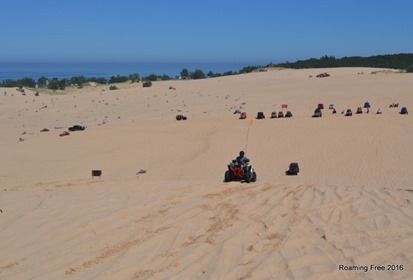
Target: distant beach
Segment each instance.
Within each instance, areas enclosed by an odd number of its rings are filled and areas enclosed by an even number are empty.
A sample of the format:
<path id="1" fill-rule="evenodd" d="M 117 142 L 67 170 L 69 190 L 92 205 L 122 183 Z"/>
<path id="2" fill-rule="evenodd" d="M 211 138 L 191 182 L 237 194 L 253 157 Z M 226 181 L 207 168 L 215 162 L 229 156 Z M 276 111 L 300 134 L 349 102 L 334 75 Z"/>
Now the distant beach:
<path id="1" fill-rule="evenodd" d="M 50 78 L 56 77 L 57 79 L 70 78 L 75 76 L 96 77 L 102 77 L 109 78 L 116 75 L 128 75 L 133 73 L 137 73 L 142 77 L 152 74 L 161 75 L 167 75 L 173 78 L 177 77 L 184 68 L 188 69 L 190 72 L 199 69 L 203 70 L 205 74 L 210 71 L 214 73 L 223 73 L 229 71 L 237 71 L 248 65 L 248 63 L 0 63 L 0 81 L 9 79 L 13 80 L 17 80 L 25 77 L 29 77 L 37 80 L 39 77 L 44 76 Z M 257 64 L 249 64 L 252 65 L 259 65 Z"/>

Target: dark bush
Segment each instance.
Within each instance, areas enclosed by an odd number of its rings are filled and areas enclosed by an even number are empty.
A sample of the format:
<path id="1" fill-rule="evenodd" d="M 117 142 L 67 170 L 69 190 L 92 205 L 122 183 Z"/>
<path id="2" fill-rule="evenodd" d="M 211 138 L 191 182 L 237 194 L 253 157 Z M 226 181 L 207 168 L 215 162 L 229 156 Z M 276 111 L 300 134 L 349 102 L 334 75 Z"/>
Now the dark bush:
<path id="1" fill-rule="evenodd" d="M 152 82 L 148 80 L 147 80 L 143 82 L 143 87 L 151 87 L 152 86 Z"/>

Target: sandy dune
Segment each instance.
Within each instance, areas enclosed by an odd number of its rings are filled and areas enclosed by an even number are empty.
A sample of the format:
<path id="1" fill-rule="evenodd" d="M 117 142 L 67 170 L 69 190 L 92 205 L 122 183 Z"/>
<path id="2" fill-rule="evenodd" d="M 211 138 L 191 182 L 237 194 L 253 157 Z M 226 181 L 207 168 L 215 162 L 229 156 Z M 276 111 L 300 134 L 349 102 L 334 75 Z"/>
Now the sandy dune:
<path id="1" fill-rule="evenodd" d="M 0 279 L 410 279 L 413 271 L 413 124 L 410 115 L 399 115 L 401 106 L 413 107 L 413 75 L 362 68 L 339 68 L 271 71 L 203 80 L 155 82 L 152 88 L 142 88 L 142 84 L 119 84 L 119 90 L 110 91 L 107 86 L 87 87 L 53 95 L 43 94 L 37 97 L 28 89 L 24 95 L 14 89 L 0 88 Z M 257 183 L 223 182 L 226 166 L 241 150 L 245 150 L 258 174 Z M 371 103 L 370 113 L 345 117 L 340 112 L 349 108 L 354 111 L 366 101 Z M 269 119 L 271 111 L 282 111 L 281 104 L 287 104 L 294 116 L 290 119 Z M 58 135 L 74 124 L 86 125 L 88 129 L 63 137 Z M 285 176 L 289 162 L 299 162 L 299 176 Z M 318 102 L 325 105 L 322 118 L 310 118 Z M 247 112 L 248 118 L 242 121 L 233 112 L 237 109 Z M 91 178 L 92 169 L 102 169 L 102 178 Z M 264 111 L 266 120 L 255 120 L 257 111 Z M 175 121 L 176 114 L 187 115 L 188 121 Z M 331 73 L 329 78 L 314 78 L 320 72 Z M 338 113 L 333 115 L 327 106 L 333 102 Z M 373 270 L 371 265 L 384 266 L 385 271 Z M 399 103 L 399 108 L 388 108 L 392 102 Z M 383 115 L 374 114 L 379 107 Z M 142 169 L 147 173 L 137 174 Z"/>

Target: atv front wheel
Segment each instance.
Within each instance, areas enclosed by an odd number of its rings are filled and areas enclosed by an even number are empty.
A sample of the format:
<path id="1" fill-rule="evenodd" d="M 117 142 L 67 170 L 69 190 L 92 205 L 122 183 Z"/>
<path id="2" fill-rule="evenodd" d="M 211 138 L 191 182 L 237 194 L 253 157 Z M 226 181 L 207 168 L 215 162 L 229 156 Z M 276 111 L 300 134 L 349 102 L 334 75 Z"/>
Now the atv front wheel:
<path id="1" fill-rule="evenodd" d="M 225 173 L 224 181 L 226 182 L 230 182 L 232 179 L 232 177 L 230 171 L 227 170 Z"/>
<path id="2" fill-rule="evenodd" d="M 250 183 L 252 180 L 252 176 L 250 175 L 252 175 L 250 171 L 247 171 L 245 174 L 245 181 L 246 183 Z"/>
<path id="3" fill-rule="evenodd" d="M 256 182 L 257 178 L 256 172 L 253 172 L 252 179 L 251 180 L 252 182 Z"/>

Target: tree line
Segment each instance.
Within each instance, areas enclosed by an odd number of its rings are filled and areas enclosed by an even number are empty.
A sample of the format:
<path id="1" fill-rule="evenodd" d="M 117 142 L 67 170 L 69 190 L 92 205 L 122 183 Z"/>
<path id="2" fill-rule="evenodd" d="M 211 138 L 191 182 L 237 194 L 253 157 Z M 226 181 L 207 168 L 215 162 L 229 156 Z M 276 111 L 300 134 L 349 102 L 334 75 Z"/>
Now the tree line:
<path id="1" fill-rule="evenodd" d="M 217 77 L 233 75 L 248 73 L 255 71 L 262 68 L 262 66 L 248 66 L 244 67 L 238 71 L 234 71 L 230 70 L 222 73 L 215 73 L 211 71 L 209 71 L 206 75 L 203 70 L 199 69 L 195 69 L 197 70 L 190 72 L 188 69 L 184 68 L 180 73 L 180 78 L 183 79 L 200 79 Z"/>
<path id="2" fill-rule="evenodd" d="M 17 80 L 7 79 L 1 82 L 0 83 L 0 87 L 16 87 L 23 88 L 21 87 L 36 88 L 34 87 L 42 88 L 46 88 L 52 90 L 64 90 L 68 86 L 72 86 L 83 87 L 83 85 L 87 83 L 92 82 L 104 85 L 107 84 L 122 83 L 130 81 L 132 83 L 139 82 L 142 81 L 138 73 L 134 73 L 127 75 L 119 75 L 113 76 L 108 79 L 103 77 L 93 77 L 75 76 L 69 79 L 63 78 L 64 79 L 59 79 L 55 77 L 51 78 L 48 78 L 44 76 L 41 77 L 36 80 L 30 77 L 26 77 Z M 168 80 L 172 78 L 165 75 L 160 76 L 153 74 L 151 74 L 142 78 L 143 81 Z"/>
<path id="3" fill-rule="evenodd" d="M 29 77 L 25 77 L 17 80 L 7 79 L 1 82 L 0 83 L 0 87 L 11 87 L 46 88 L 52 90 L 65 90 L 66 87 L 71 86 L 76 86 L 81 87 L 87 83 L 92 82 L 104 85 L 106 84 L 123 83 L 129 81 L 132 83 L 143 81 L 149 81 L 149 82 L 161 80 L 163 81 L 173 79 L 167 75 L 159 75 L 153 74 L 140 78 L 139 74 L 134 73 L 127 76 L 123 75 L 119 75 L 113 76 L 108 79 L 103 77 L 93 77 L 75 76 L 69 79 L 63 78 L 62 80 L 55 77 L 49 78 L 43 76 L 35 80 Z M 214 73 L 210 70 L 206 75 L 202 69 L 197 69 L 191 72 L 185 68 L 181 71 L 180 76 L 183 79 L 200 79 L 232 75 L 251 72 L 261 67 L 259 66 L 248 66 L 238 71 L 227 71 L 223 73 Z M 152 83 L 145 83 L 144 86 L 150 86 Z"/>
<path id="4" fill-rule="evenodd" d="M 283 63 L 277 64 L 272 64 L 267 66 L 290 68 L 296 69 L 311 68 L 321 68 L 344 67 L 363 67 L 382 68 L 386 68 L 406 70 L 406 72 L 413 72 L 413 54 L 409 53 L 399 53 L 401 54 L 380 55 L 365 57 L 357 56 L 338 58 L 333 57 L 335 56 L 323 56 L 318 59 L 312 58 L 305 60 L 300 60 L 291 63 L 287 61 Z"/>

